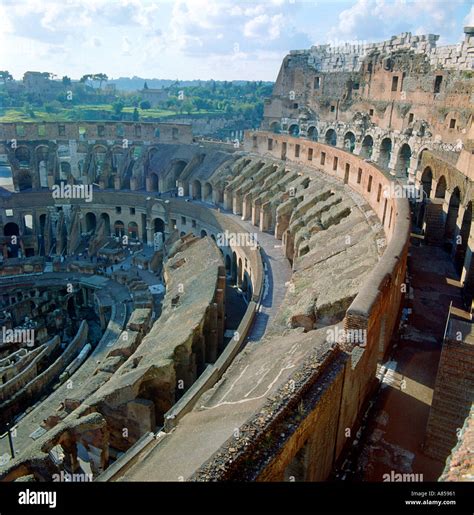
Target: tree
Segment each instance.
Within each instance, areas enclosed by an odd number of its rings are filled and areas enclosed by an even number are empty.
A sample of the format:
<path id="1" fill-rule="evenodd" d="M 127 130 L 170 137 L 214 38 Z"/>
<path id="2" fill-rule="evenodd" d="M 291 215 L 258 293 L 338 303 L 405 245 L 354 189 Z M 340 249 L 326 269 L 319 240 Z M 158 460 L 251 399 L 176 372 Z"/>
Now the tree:
<path id="1" fill-rule="evenodd" d="M 151 103 L 147 100 L 143 100 L 145 101 L 140 102 L 140 108 L 144 110 L 147 110 L 151 108 Z"/>
<path id="2" fill-rule="evenodd" d="M 62 78 L 62 82 L 64 86 L 70 86 L 72 82 L 70 78 L 67 76 L 63 76 Z"/>
<path id="3" fill-rule="evenodd" d="M 124 103 L 120 100 L 117 101 L 112 104 L 112 105 L 114 112 L 117 116 L 121 114 L 124 107 Z"/>
<path id="4" fill-rule="evenodd" d="M 8 82 L 13 80 L 13 76 L 7 71 L 6 70 L 4 71 L 0 71 L 0 82 L 1 80 L 3 84 L 6 84 Z"/>
<path id="5" fill-rule="evenodd" d="M 190 114 L 192 111 L 194 106 L 193 105 L 191 101 L 187 100 L 182 104 L 182 110 L 188 114 Z"/>
<path id="6" fill-rule="evenodd" d="M 92 78 L 95 81 L 99 81 L 99 89 L 102 89 L 102 83 L 108 81 L 108 76 L 104 73 L 96 73 L 98 74 L 94 74 Z"/>
<path id="7" fill-rule="evenodd" d="M 134 108 L 133 115 L 133 121 L 137 121 L 139 120 L 139 116 L 138 109 L 136 108 Z"/>

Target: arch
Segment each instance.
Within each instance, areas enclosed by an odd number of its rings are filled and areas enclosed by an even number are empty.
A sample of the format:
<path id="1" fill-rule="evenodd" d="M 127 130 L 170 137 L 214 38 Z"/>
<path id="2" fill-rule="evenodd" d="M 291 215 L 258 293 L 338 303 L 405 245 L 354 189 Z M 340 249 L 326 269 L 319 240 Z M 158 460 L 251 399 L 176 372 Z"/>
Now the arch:
<path id="1" fill-rule="evenodd" d="M 102 213 L 101 212 L 100 219 L 104 221 L 105 231 L 107 236 L 110 236 L 111 229 L 110 224 L 110 217 L 106 212 Z"/>
<path id="2" fill-rule="evenodd" d="M 458 216 L 460 203 L 460 191 L 457 186 L 453 191 L 450 197 L 449 205 L 447 214 L 444 237 L 447 242 L 452 243 L 456 235 L 456 224 Z"/>
<path id="3" fill-rule="evenodd" d="M 428 148 L 424 146 L 418 154 L 417 165 L 417 169 L 420 169 L 422 163 L 422 159 L 424 152 L 428 150 Z"/>
<path id="4" fill-rule="evenodd" d="M 151 173 L 150 176 L 151 180 L 150 191 L 157 192 L 159 191 L 159 186 L 158 188 L 159 182 L 157 173 Z"/>
<path id="5" fill-rule="evenodd" d="M 207 234 L 206 230 L 202 229 L 200 233 L 201 238 L 203 238 L 207 236 Z"/>
<path id="6" fill-rule="evenodd" d="M 46 223 L 46 214 L 42 214 L 39 216 L 40 232 L 42 234 L 44 234 L 45 227 Z"/>
<path id="7" fill-rule="evenodd" d="M 60 164 L 60 179 L 66 180 L 70 177 L 71 173 L 71 166 L 69 162 L 65 161 L 61 161 Z"/>
<path id="8" fill-rule="evenodd" d="M 430 198 L 431 191 L 432 187 L 432 183 L 433 175 L 430 166 L 426 167 L 422 174 L 420 182 L 421 182 L 422 189 L 424 194 L 424 198 Z"/>
<path id="9" fill-rule="evenodd" d="M 325 134 L 325 140 L 326 144 L 333 146 L 336 146 L 337 142 L 337 138 L 336 131 L 333 129 L 331 128 L 327 130 Z"/>
<path id="10" fill-rule="evenodd" d="M 230 272 L 231 270 L 231 259 L 229 255 L 227 253 L 225 256 L 225 266 L 226 272 Z"/>
<path id="11" fill-rule="evenodd" d="M 360 154 L 360 157 L 367 158 L 365 159 L 370 159 L 372 155 L 373 151 L 373 147 L 374 143 L 373 139 L 371 135 L 367 135 L 363 138 L 362 142 Z"/>
<path id="12" fill-rule="evenodd" d="M 23 145 L 18 147 L 15 150 L 15 157 L 17 160 L 19 164 L 20 168 L 25 167 L 29 167 L 30 165 L 31 157 L 31 153 L 29 148 Z"/>
<path id="13" fill-rule="evenodd" d="M 202 196 L 202 192 L 201 183 L 199 180 L 195 179 L 191 184 L 192 191 L 191 198 L 201 200 Z"/>
<path id="14" fill-rule="evenodd" d="M 396 170 L 398 172 L 402 175 L 408 176 L 408 170 L 410 166 L 410 160 L 412 155 L 412 151 L 410 146 L 405 142 L 400 148 L 397 161 Z"/>
<path id="15" fill-rule="evenodd" d="M 307 137 L 312 141 L 318 141 L 318 131 L 316 127 L 314 126 L 310 126 L 307 132 Z"/>
<path id="16" fill-rule="evenodd" d="M 237 285 L 240 287 L 242 285 L 243 279 L 243 275 L 244 271 L 243 270 L 243 265 L 242 260 L 239 256 L 237 270 Z"/>
<path id="17" fill-rule="evenodd" d="M 168 191 L 176 189 L 179 185 L 177 184 L 181 174 L 186 167 L 188 163 L 183 160 L 175 160 L 172 164 L 166 178 L 166 183 L 164 186 L 164 191 Z"/>
<path id="18" fill-rule="evenodd" d="M 356 140 L 354 133 L 350 131 L 349 131 L 345 134 L 344 139 L 344 147 L 348 152 L 353 153 L 355 146 L 355 138 Z"/>
<path id="19" fill-rule="evenodd" d="M 235 252 L 235 250 L 232 254 L 231 273 L 231 280 L 234 285 L 237 281 L 237 256 Z"/>
<path id="20" fill-rule="evenodd" d="M 128 236 L 133 239 L 139 239 L 138 231 L 138 227 L 137 223 L 132 221 L 128 225 Z"/>
<path id="21" fill-rule="evenodd" d="M 298 137 L 300 132 L 300 128 L 299 128 L 298 124 L 291 124 L 289 127 L 288 131 L 289 135 L 294 137 Z"/>
<path id="22" fill-rule="evenodd" d="M 24 228 L 24 233 L 25 235 L 29 235 L 33 234 L 33 217 L 31 214 L 27 214 L 23 216 Z"/>
<path id="23" fill-rule="evenodd" d="M 273 133 L 278 134 L 281 132 L 281 126 L 279 122 L 277 121 L 275 121 L 270 124 L 270 129 Z"/>
<path id="24" fill-rule="evenodd" d="M 155 218 L 153 221 L 153 227 L 154 233 L 158 233 L 159 232 L 164 233 L 165 227 L 165 221 L 160 218 Z"/>
<path id="25" fill-rule="evenodd" d="M 212 185 L 208 182 L 207 181 L 204 185 L 203 190 L 203 196 L 202 200 L 206 202 L 212 202 L 213 200 L 213 195 L 212 197 L 213 190 Z"/>
<path id="26" fill-rule="evenodd" d="M 17 177 L 18 177 L 18 187 L 19 191 L 22 191 L 32 189 L 33 185 L 33 181 L 32 176 L 29 170 L 20 170 Z"/>
<path id="27" fill-rule="evenodd" d="M 472 200 L 467 205 L 464 212 L 463 218 L 459 235 L 457 239 L 457 243 L 455 255 L 455 266 L 458 273 L 461 274 L 463 269 L 465 259 L 469 240 L 469 235 L 471 231 L 472 219 Z"/>
<path id="28" fill-rule="evenodd" d="M 86 231 L 87 233 L 91 232 L 95 232 L 96 226 L 96 215 L 92 212 L 88 212 L 85 217 L 85 223 Z"/>
<path id="29" fill-rule="evenodd" d="M 378 162 L 379 166 L 383 168 L 388 169 L 391 160 L 392 152 L 392 142 L 390 138 L 386 137 L 381 142 Z"/>
<path id="30" fill-rule="evenodd" d="M 438 180 L 435 192 L 435 198 L 443 199 L 445 198 L 446 190 L 447 186 L 445 177 L 441 176 Z"/>
<path id="31" fill-rule="evenodd" d="M 4 225 L 4 236 L 19 236 L 19 227 L 16 223 L 12 222 L 10 222 Z"/>
<path id="32" fill-rule="evenodd" d="M 248 274 L 246 272 L 243 274 L 243 278 L 241 287 L 242 291 L 247 292 L 249 284 Z"/>
<path id="33" fill-rule="evenodd" d="M 120 237 L 124 235 L 124 223 L 121 221 L 119 220 L 114 223 L 114 232 L 115 236 Z"/>

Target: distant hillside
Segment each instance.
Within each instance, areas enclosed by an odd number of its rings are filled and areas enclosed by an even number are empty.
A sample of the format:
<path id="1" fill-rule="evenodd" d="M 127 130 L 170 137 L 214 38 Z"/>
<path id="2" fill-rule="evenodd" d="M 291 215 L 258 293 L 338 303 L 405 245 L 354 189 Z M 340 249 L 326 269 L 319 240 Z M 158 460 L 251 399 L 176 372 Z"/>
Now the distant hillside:
<path id="1" fill-rule="evenodd" d="M 135 77 L 121 77 L 117 79 L 110 79 L 107 84 L 115 84 L 118 90 L 127 91 L 132 91 L 141 90 L 145 82 L 146 82 L 149 88 L 157 89 L 166 88 L 178 84 L 183 87 L 207 86 L 215 82 L 216 85 L 223 84 L 228 81 L 196 80 L 185 80 L 181 81 L 165 79 L 154 79 L 144 78 L 133 76 Z M 230 82 L 235 85 L 242 85 L 247 83 L 248 81 L 235 80 Z M 262 81 L 262 85 L 272 85 L 274 82 Z"/>

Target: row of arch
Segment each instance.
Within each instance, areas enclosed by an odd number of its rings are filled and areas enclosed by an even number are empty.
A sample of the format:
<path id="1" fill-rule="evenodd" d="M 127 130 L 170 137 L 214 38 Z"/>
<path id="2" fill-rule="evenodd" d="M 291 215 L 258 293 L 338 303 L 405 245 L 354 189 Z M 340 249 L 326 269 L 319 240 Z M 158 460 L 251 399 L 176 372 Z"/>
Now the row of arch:
<path id="1" fill-rule="evenodd" d="M 396 161 L 395 171 L 405 175 L 408 173 L 413 152 L 409 144 L 405 142 L 399 148 Z M 379 153 L 376 160 L 377 164 L 383 168 L 388 169 L 392 159 L 393 143 L 391 137 L 386 137 L 380 142 Z M 365 159 L 372 159 L 374 155 L 374 140 L 372 135 L 368 134 L 362 139 L 359 156 Z M 356 136 L 353 131 L 348 130 L 343 137 L 343 147 L 347 152 L 354 153 L 356 146 Z M 323 138 L 323 142 L 331 146 L 337 147 L 337 134 L 335 128 L 328 128 L 325 133 Z M 319 134 L 316 126 L 310 126 L 307 131 L 307 139 L 314 141 L 319 141 Z M 300 133 L 300 128 L 298 124 L 291 124 L 288 128 L 288 134 L 294 137 L 298 137 Z M 279 122 L 273 122 L 270 127 L 273 133 L 280 133 L 281 129 Z"/>

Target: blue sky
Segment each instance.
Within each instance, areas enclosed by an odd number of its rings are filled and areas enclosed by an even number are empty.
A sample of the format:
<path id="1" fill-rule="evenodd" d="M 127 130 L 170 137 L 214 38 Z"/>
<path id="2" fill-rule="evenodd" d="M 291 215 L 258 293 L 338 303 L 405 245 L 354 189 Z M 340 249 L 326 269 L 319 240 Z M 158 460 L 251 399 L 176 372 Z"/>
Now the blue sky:
<path id="1" fill-rule="evenodd" d="M 471 1 L 461 0 L 248 0 L 0 0 L 0 69 L 8 69 L 18 80 L 26 70 L 45 71 L 78 78 L 86 73 L 106 73 L 109 77 L 134 76 L 168 79 L 275 80 L 283 57 L 292 49 L 308 48 L 314 44 L 353 42 L 359 44 L 387 39 L 392 35 L 409 31 L 415 34 L 435 33 L 441 36 L 438 44 L 455 44 L 463 39 L 463 25 L 474 24 L 474 8 Z"/>

